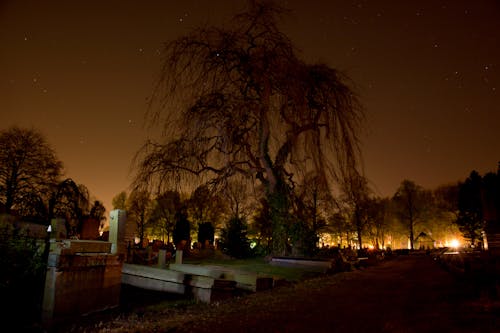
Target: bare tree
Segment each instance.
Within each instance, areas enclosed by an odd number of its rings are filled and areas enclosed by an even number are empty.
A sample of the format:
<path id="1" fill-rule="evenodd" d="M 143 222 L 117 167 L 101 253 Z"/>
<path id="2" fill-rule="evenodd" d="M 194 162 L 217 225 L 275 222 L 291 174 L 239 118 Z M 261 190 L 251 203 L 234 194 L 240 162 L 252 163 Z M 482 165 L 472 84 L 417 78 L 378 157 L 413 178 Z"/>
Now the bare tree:
<path id="1" fill-rule="evenodd" d="M 410 243 L 410 249 L 414 250 L 415 229 L 415 225 L 423 220 L 427 216 L 430 200 L 430 193 L 410 180 L 404 180 L 401 184 L 393 198 L 395 205 L 397 215 L 401 221 L 406 224 Z"/>
<path id="2" fill-rule="evenodd" d="M 373 241 L 373 245 L 378 249 L 385 247 L 385 235 L 389 232 L 388 219 L 388 215 L 389 199 L 385 198 L 378 198 L 374 197 L 369 199 L 367 206 L 368 226 L 368 231 Z"/>
<path id="3" fill-rule="evenodd" d="M 164 237 L 166 234 L 166 243 L 170 242 L 176 222 L 176 216 L 180 210 L 182 203 L 179 192 L 170 190 L 158 195 L 156 199 L 153 202 L 153 206 L 150 219 L 153 225 L 153 229 L 157 230 L 162 235 L 162 239 L 165 240 Z"/>
<path id="4" fill-rule="evenodd" d="M 349 219 L 348 214 L 342 210 L 340 210 L 328 216 L 327 223 L 328 223 L 325 229 L 328 231 L 339 247 L 348 245 L 349 246 L 351 245 L 352 235 L 354 235 L 355 231 L 352 224 Z"/>
<path id="5" fill-rule="evenodd" d="M 164 51 L 165 61 L 152 98 L 148 119 L 154 123 L 163 123 L 164 142 L 146 142 L 137 157 L 138 169 L 135 185 L 153 184 L 161 188 L 172 182 L 193 181 L 193 175 L 201 176 L 197 180 L 223 186 L 231 176 L 242 173 L 263 183 L 270 207 L 273 230 L 273 253 L 284 254 L 287 237 L 287 223 L 290 211 L 289 195 L 295 183 L 294 174 L 296 170 L 312 170 L 324 180 L 333 180 L 355 167 L 359 151 L 357 133 L 362 117 L 361 108 L 345 76 L 324 64 L 307 64 L 298 57 L 290 39 L 278 29 L 277 19 L 284 11 L 271 2 L 252 1 L 248 11 L 235 16 L 229 28 L 210 27 L 196 29 L 191 33 L 167 44 Z"/>
<path id="6" fill-rule="evenodd" d="M 219 194 L 211 192 L 207 186 L 201 185 L 194 190 L 187 202 L 188 212 L 190 219 L 193 223 L 198 224 L 206 222 L 210 222 L 215 227 L 221 222 L 226 212 L 227 208 Z"/>
<path id="7" fill-rule="evenodd" d="M 0 132 L 0 201 L 4 204 L 7 214 L 13 209 L 18 209 L 22 204 L 31 201 L 25 200 L 29 197 L 32 198 L 36 197 L 43 200 L 50 191 L 57 183 L 62 171 L 62 163 L 57 158 L 55 153 L 41 133 L 34 129 L 29 129 L 17 127 L 12 127 Z"/>
<path id="8" fill-rule="evenodd" d="M 308 173 L 302 177 L 295 189 L 293 199 L 293 213 L 297 220 L 297 224 L 301 224 L 301 226 L 293 225 L 291 229 L 291 239 L 295 241 L 292 245 L 292 251 L 300 255 L 301 250 L 296 248 L 298 246 L 308 254 L 312 254 L 317 249 L 320 233 L 327 227 L 327 219 L 326 221 L 327 212 L 331 211 L 334 200 L 329 189 L 327 187 L 327 183 L 313 173 Z"/>
<path id="9" fill-rule="evenodd" d="M 248 184 L 248 180 L 242 177 L 235 176 L 232 180 L 228 182 L 226 187 L 223 189 L 223 193 L 222 198 L 226 199 L 228 203 L 227 205 L 229 210 L 232 217 L 241 218 L 247 217 L 249 213 L 249 198 L 251 193 L 249 189 L 250 189 L 250 184 Z"/>
<path id="10" fill-rule="evenodd" d="M 148 226 L 149 218 L 151 211 L 151 202 L 150 193 L 146 191 L 140 190 L 135 190 L 131 192 L 131 193 L 127 201 L 127 217 L 136 223 L 136 228 L 140 241 L 139 245 L 142 249 L 144 239 L 146 234 L 146 227 Z"/>
<path id="11" fill-rule="evenodd" d="M 342 188 L 343 200 L 350 210 L 352 222 L 357 234 L 358 245 L 360 249 L 363 248 L 363 234 L 367 225 L 370 222 L 369 211 L 371 190 L 368 186 L 368 182 L 366 178 L 355 171 L 349 174 L 344 180 Z"/>

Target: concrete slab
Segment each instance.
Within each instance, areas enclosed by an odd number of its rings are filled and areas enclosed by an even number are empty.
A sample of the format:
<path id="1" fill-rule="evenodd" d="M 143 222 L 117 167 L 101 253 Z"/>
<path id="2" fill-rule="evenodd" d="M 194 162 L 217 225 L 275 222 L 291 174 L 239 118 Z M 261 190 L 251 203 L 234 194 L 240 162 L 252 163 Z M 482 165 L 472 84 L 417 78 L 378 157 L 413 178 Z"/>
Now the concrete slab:
<path id="1" fill-rule="evenodd" d="M 254 292 L 272 288 L 272 277 L 262 276 L 256 273 L 244 271 L 225 266 L 211 265 L 203 265 L 183 264 L 179 265 L 175 264 L 170 264 L 169 269 L 176 270 L 188 274 L 209 276 L 215 279 L 222 279 L 236 282 L 236 288 Z"/>
<path id="2" fill-rule="evenodd" d="M 189 264 L 175 264 L 173 263 L 169 265 L 169 269 L 173 271 L 183 272 L 182 273 L 194 275 L 207 276 L 216 279 L 224 278 L 225 271 L 218 267 L 212 266 L 199 265 Z"/>
<path id="3" fill-rule="evenodd" d="M 314 269 L 322 271 L 326 271 L 334 267 L 333 260 L 312 260 L 297 258 L 273 257 L 270 262 L 271 265 L 283 266 L 288 267 L 301 267 Z"/>
<path id="4" fill-rule="evenodd" d="M 122 283 L 144 289 L 164 292 L 184 295 L 186 291 L 186 287 L 181 283 L 156 279 L 150 277 L 146 277 L 137 275 L 131 275 L 126 273 L 122 273 L 121 279 Z"/>
<path id="5" fill-rule="evenodd" d="M 122 270 L 122 274 L 132 275 L 145 277 L 153 279 L 166 281 L 178 283 L 182 284 L 185 278 L 185 274 L 181 272 L 167 269 L 163 269 L 141 265 L 128 264 L 124 263 Z"/>

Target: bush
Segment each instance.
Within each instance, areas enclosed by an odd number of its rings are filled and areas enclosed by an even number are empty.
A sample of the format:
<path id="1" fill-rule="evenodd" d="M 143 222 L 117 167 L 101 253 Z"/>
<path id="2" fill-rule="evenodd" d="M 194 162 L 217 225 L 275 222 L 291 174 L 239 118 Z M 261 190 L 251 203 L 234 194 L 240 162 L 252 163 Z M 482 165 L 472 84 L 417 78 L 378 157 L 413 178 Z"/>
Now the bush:
<path id="1" fill-rule="evenodd" d="M 302 220 L 298 220 L 294 223 L 293 223 L 290 229 L 290 235 L 292 242 L 292 255 L 301 256 L 305 256 L 312 257 L 316 255 L 318 251 L 317 245 L 319 238 L 316 233 L 311 227 L 308 223 Z"/>
<path id="2" fill-rule="evenodd" d="M 198 241 L 201 245 L 202 248 L 205 248 L 205 244 L 207 240 L 209 244 L 209 245 L 213 245 L 214 241 L 214 229 L 213 225 L 209 222 L 203 222 L 205 223 L 200 223 L 198 229 Z"/>
<path id="3" fill-rule="evenodd" d="M 43 244 L 40 244 L 36 239 L 29 237 L 28 233 L 22 230 L 15 228 L 12 219 L 8 218 L 1 218 L 0 223 L 0 293 L 3 299 L 0 306 L 0 310 L 5 317 L 12 320 L 17 320 L 22 319 L 25 324 L 39 319 L 40 308 L 44 285 L 43 285 L 46 268 L 46 264 L 43 255 Z"/>
<path id="4" fill-rule="evenodd" d="M 220 245 L 222 252 L 236 258 L 246 258 L 250 256 L 251 252 L 249 241 L 247 237 L 247 225 L 246 221 L 238 217 L 234 217 L 229 220 L 226 227 L 222 230 L 221 235 Z"/>
<path id="5" fill-rule="evenodd" d="M 190 224 L 187 218 L 187 214 L 183 211 L 176 214 L 176 223 L 173 232 L 173 240 L 177 250 L 182 241 L 186 241 L 188 245 L 185 250 L 189 250 L 190 236 Z"/>

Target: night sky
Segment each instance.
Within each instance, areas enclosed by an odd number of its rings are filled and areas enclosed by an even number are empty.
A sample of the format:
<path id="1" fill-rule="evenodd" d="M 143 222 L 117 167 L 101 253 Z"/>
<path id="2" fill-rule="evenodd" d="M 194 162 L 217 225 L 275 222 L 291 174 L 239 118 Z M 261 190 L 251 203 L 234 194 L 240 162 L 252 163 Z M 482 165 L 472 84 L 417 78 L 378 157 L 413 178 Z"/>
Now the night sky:
<path id="1" fill-rule="evenodd" d="M 495 170 L 500 159 L 500 1 L 421 0 L 417 1 L 347 1 L 277 1 L 292 10 L 282 23 L 282 31 L 290 37 L 304 58 L 311 62 L 323 62 L 346 73 L 357 84 L 356 89 L 367 113 L 366 130 L 361 134 L 365 172 L 378 196 L 392 196 L 403 179 L 409 179 L 427 188 L 464 179 L 474 169 L 482 173 Z M 66 175 L 87 186 L 92 194 L 110 210 L 112 197 L 129 186 L 131 179 L 130 166 L 133 155 L 149 135 L 143 124 L 146 103 L 160 69 L 162 44 L 202 24 L 220 24 L 245 7 L 245 1 L 228 0 L 136 1 L 44 1 L 0 0 L 0 130 L 15 124 L 40 129 L 65 165 Z"/>

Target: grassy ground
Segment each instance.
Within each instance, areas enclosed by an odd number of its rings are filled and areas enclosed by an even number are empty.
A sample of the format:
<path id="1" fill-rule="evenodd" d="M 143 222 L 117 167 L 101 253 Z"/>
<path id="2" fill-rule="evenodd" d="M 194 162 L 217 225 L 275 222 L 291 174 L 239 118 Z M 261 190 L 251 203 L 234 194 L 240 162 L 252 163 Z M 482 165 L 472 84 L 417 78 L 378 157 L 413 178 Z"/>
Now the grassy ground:
<path id="1" fill-rule="evenodd" d="M 290 282 L 297 282 L 320 274 L 321 270 L 314 267 L 288 267 L 273 265 L 270 264 L 266 258 L 236 259 L 222 259 L 218 258 L 194 259 L 187 258 L 184 263 L 189 264 L 210 265 L 227 267 L 236 270 L 250 272 L 263 276 L 268 276 L 283 279 Z"/>

